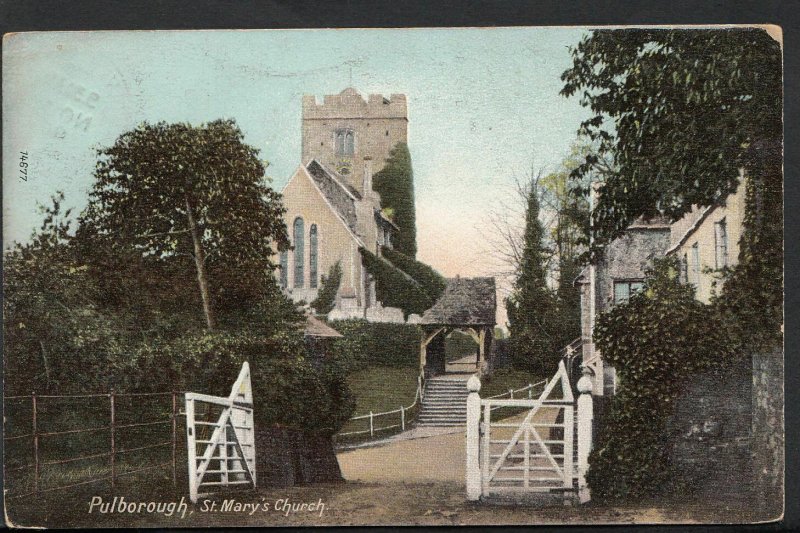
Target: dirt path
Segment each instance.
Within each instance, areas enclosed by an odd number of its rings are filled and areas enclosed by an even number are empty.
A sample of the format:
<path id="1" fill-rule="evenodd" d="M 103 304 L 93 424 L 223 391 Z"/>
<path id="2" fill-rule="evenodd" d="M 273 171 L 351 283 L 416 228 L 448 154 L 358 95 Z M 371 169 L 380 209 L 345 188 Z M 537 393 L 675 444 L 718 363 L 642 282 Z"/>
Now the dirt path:
<path id="1" fill-rule="evenodd" d="M 409 440 L 399 440 L 374 447 L 357 449 L 341 452 L 337 455 L 343 476 L 348 480 L 370 482 L 385 482 L 389 483 L 404 482 L 410 483 L 423 482 L 448 482 L 465 483 L 465 430 L 461 432 Z M 535 417 L 536 422 L 551 423 L 555 420 L 556 409 L 542 408 Z M 514 432 L 514 428 L 498 428 L 493 434 L 495 438 L 510 438 Z M 526 415 L 525 413 L 502 420 L 505 424 L 520 420 Z"/>

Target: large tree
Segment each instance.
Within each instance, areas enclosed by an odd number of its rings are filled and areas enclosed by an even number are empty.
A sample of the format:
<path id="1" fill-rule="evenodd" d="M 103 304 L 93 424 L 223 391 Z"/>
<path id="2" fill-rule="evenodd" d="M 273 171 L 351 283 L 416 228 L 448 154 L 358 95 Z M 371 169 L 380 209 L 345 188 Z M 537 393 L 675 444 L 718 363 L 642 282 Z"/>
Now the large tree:
<path id="1" fill-rule="evenodd" d="M 393 245 L 396 250 L 412 258 L 416 257 L 417 248 L 416 237 L 414 182 L 410 153 L 407 144 L 400 142 L 392 149 L 383 169 L 374 175 L 373 189 L 381 195 L 381 208 L 388 210 L 394 223 L 398 226 L 399 230 L 393 239 Z"/>
<path id="2" fill-rule="evenodd" d="M 748 176 L 748 221 L 741 245 L 740 260 L 726 289 L 737 299 L 734 310 L 744 313 L 755 306 L 768 318 L 752 331 L 765 327 L 774 332 L 782 322 L 782 77 L 780 45 L 764 29 L 729 29 L 709 30 L 628 29 L 593 31 L 572 50 L 573 66 L 562 74 L 564 96 L 580 95 L 581 103 L 592 110 L 593 116 L 582 124 L 579 132 L 597 143 L 597 150 L 587 155 L 572 177 L 582 180 L 593 175 L 599 158 L 611 157 L 615 171 L 604 177 L 593 213 L 594 252 L 621 233 L 636 217 L 663 214 L 675 220 L 687 213 L 692 207 L 719 204 L 739 186 L 740 169 Z M 732 287 L 746 289 L 746 297 L 732 292 Z"/>
<path id="3" fill-rule="evenodd" d="M 273 245 L 283 250 L 289 245 L 279 194 L 266 185 L 263 165 L 256 150 L 244 143 L 241 131 L 232 120 L 219 120 L 197 127 L 186 124 L 144 124 L 121 135 L 111 147 L 100 149 L 89 205 L 80 220 L 79 237 L 83 242 L 107 251 L 106 257 L 120 258 L 133 254 L 139 258 L 174 263 L 190 257 L 207 329 L 214 330 L 218 324 L 215 303 L 222 307 L 242 305 L 247 298 L 257 299 L 272 289 Z"/>
<path id="4" fill-rule="evenodd" d="M 556 356 L 557 340 L 553 334 L 555 324 L 551 323 L 554 316 L 554 296 L 547 284 L 547 271 L 548 255 L 543 245 L 545 234 L 539 215 L 540 210 L 539 201 L 538 184 L 534 182 L 529 188 L 525 228 L 519 272 L 514 283 L 511 295 L 506 300 L 509 323 L 513 361 L 516 366 L 538 370 L 548 369 L 549 358 Z"/>

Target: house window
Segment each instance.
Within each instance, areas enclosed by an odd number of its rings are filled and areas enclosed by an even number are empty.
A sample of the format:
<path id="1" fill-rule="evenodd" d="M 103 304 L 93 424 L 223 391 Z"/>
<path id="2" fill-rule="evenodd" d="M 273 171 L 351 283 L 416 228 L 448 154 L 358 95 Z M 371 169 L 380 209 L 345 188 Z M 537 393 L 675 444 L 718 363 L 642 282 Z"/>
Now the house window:
<path id="1" fill-rule="evenodd" d="M 318 284 L 318 232 L 316 224 L 312 224 L 310 228 L 309 242 L 310 246 L 309 264 L 310 274 L 309 284 L 311 288 L 317 288 Z"/>
<path id="2" fill-rule="evenodd" d="M 302 218 L 299 217 L 295 219 L 293 228 L 294 260 L 294 281 L 293 286 L 296 288 L 302 288 L 304 285 L 304 223 Z"/>
<path id="3" fill-rule="evenodd" d="M 700 256 L 698 243 L 694 243 L 690 249 L 689 258 L 687 277 L 688 282 L 697 285 L 699 281 L 700 267 Z"/>
<path id="4" fill-rule="evenodd" d="M 684 254 L 682 259 L 680 262 L 680 266 L 681 274 L 680 279 L 683 284 L 688 283 L 688 255 Z"/>
<path id="5" fill-rule="evenodd" d="M 614 303 L 618 304 L 626 302 L 630 297 L 633 294 L 640 291 L 643 287 L 643 281 L 614 281 Z"/>
<path id="6" fill-rule="evenodd" d="M 728 237 L 727 233 L 726 220 L 722 219 L 714 224 L 715 234 L 715 260 L 716 268 L 719 269 L 726 267 L 728 264 Z"/>
<path id="7" fill-rule="evenodd" d="M 288 285 L 288 252 L 283 250 L 280 254 L 280 285 L 284 290 Z"/>
<path id="8" fill-rule="evenodd" d="M 335 134 L 335 142 L 336 154 L 340 156 L 353 156 L 354 152 L 354 134 L 353 130 L 347 129 L 338 129 Z"/>

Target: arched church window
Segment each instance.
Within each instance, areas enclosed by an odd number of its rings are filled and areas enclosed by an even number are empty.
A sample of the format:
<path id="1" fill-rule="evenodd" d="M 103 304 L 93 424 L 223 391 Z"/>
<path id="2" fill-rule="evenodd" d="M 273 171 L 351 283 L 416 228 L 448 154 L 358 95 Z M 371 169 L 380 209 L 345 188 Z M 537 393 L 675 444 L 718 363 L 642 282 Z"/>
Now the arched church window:
<path id="1" fill-rule="evenodd" d="M 353 156 L 354 152 L 354 133 L 351 131 L 347 131 L 345 138 L 345 155 Z"/>
<path id="2" fill-rule="evenodd" d="M 338 130 L 335 135 L 335 147 L 337 155 L 342 155 L 344 152 L 344 144 L 345 130 Z"/>
<path id="3" fill-rule="evenodd" d="M 294 281 L 293 286 L 296 288 L 302 288 L 304 285 L 304 223 L 302 218 L 299 217 L 294 220 L 293 234 L 294 254 Z"/>
<path id="4" fill-rule="evenodd" d="M 312 224 L 310 228 L 310 233 L 309 237 L 310 245 L 309 266 L 310 274 L 310 281 L 309 279 L 310 288 L 317 288 L 318 284 L 317 280 L 318 276 L 318 230 L 316 224 Z"/>
<path id="5" fill-rule="evenodd" d="M 354 131 L 350 129 L 338 129 L 335 134 L 335 143 L 336 155 L 343 156 L 354 156 Z"/>
<path id="6" fill-rule="evenodd" d="M 281 287 L 285 289 L 288 284 L 288 252 L 283 250 L 280 254 L 280 283 Z"/>

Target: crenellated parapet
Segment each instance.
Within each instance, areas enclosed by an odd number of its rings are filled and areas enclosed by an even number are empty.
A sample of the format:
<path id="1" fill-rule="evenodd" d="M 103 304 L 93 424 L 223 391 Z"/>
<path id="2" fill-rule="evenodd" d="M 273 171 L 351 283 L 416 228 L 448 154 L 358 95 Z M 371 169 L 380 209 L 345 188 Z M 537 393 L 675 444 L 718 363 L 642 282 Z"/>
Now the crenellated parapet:
<path id="1" fill-rule="evenodd" d="M 304 119 L 380 119 L 397 118 L 407 120 L 408 115 L 406 95 L 395 93 L 388 98 L 379 94 L 369 94 L 366 101 L 359 92 L 352 88 L 348 88 L 335 95 L 324 95 L 322 103 L 318 103 L 317 98 L 313 95 L 304 95 L 302 102 Z"/>

